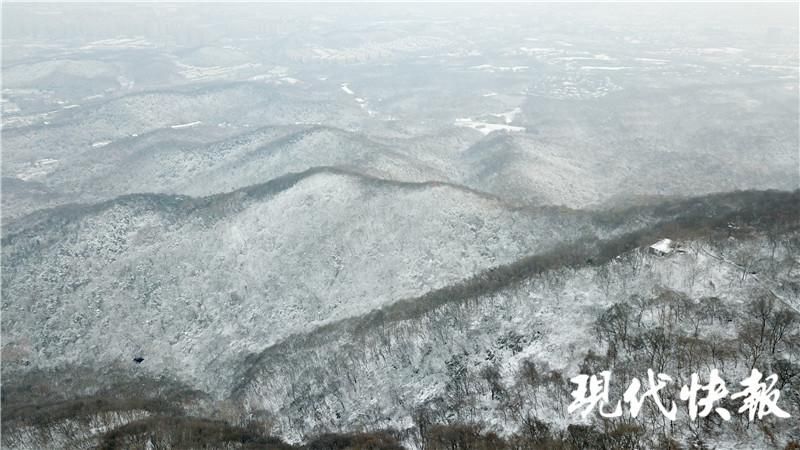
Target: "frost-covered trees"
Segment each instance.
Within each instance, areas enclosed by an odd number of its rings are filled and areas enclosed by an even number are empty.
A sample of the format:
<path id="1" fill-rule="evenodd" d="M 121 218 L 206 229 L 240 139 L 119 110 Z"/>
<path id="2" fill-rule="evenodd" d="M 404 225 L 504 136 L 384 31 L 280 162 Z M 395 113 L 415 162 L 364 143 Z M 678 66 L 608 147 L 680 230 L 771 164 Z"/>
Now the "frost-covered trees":
<path id="1" fill-rule="evenodd" d="M 761 362 L 767 360 L 785 347 L 792 349 L 800 347 L 800 322 L 798 314 L 794 310 L 778 304 L 771 292 L 763 292 L 746 306 L 746 320 L 739 326 L 738 339 L 742 355 L 748 362 L 751 369 Z"/>

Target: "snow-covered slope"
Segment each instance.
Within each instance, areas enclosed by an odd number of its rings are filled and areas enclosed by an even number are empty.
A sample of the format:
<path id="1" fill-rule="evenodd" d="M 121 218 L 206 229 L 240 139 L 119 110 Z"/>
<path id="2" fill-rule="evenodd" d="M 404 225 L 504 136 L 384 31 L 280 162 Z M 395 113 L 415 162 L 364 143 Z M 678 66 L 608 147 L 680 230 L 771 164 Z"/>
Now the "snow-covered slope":
<path id="1" fill-rule="evenodd" d="M 448 176 L 411 156 L 399 152 L 388 145 L 372 141 L 360 134 L 330 127 L 302 125 L 264 126 L 249 132 L 232 134 L 213 129 L 190 133 L 167 129 L 88 151 L 70 158 L 40 179 L 54 190 L 73 193 L 84 201 L 103 200 L 130 193 L 169 193 L 199 196 L 226 192 L 267 181 L 287 173 L 300 172 L 321 166 L 347 166 L 369 174 L 395 180 L 411 181 L 446 180 Z"/>
<path id="2" fill-rule="evenodd" d="M 3 137 L 4 153 L 4 174 L 43 156 L 60 160 L 92 149 L 94 144 L 130 139 L 152 131 L 168 128 L 188 134 L 197 133 L 197 128 L 233 125 L 241 129 L 271 125 L 285 125 L 298 123 L 323 123 L 344 128 L 351 126 L 354 120 L 365 115 L 357 105 L 341 104 L 331 100 L 329 95 L 319 93 L 297 92 L 264 84 L 248 83 L 216 83 L 200 87 L 159 90 L 132 93 L 80 108 L 65 110 L 48 117 L 46 123 L 6 130 Z M 197 124 L 188 128 L 172 128 L 187 124 Z"/>
<path id="3" fill-rule="evenodd" d="M 538 259 L 495 275 L 502 281 L 492 282 L 490 273 L 467 283 L 384 308 L 378 312 L 286 340 L 254 357 L 234 392 L 249 411 L 275 419 L 275 433 L 297 441 L 325 430 L 340 430 L 383 428 L 412 429 L 423 421 L 485 424 L 488 430 L 504 433 L 524 432 L 525 417 L 536 417 L 558 430 L 582 420 L 565 412 L 574 388 L 566 379 L 587 370 L 587 363 L 599 362 L 595 372 L 613 368 L 604 356 L 607 350 L 594 325 L 609 307 L 620 302 L 634 309 L 653 304 L 653 316 L 644 326 L 683 329 L 697 341 L 735 342 L 740 325 L 747 320 L 747 305 L 759 292 L 775 296 L 778 310 L 800 310 L 797 288 L 800 276 L 797 269 L 766 270 L 760 275 L 742 277 L 742 267 L 731 261 L 732 255 L 747 253 L 751 259 L 779 261 L 792 254 L 787 241 L 798 239 L 799 222 L 795 213 L 781 237 L 777 252 L 770 253 L 770 243 L 762 237 L 714 241 L 711 233 L 680 241 L 684 252 L 663 257 L 650 254 L 642 247 L 603 261 L 553 267 Z M 731 382 L 750 372 L 735 352 L 716 360 Z M 769 446 L 768 437 L 732 426 L 736 433 L 718 439 L 730 446 L 747 435 L 748 442 Z M 659 321 L 656 309 L 679 305 L 682 319 L 668 325 Z M 792 434 L 792 423 L 783 421 L 772 426 L 773 438 L 782 446 Z M 685 381 L 691 368 L 668 366 L 667 372 Z M 672 232 L 684 232 L 694 227 L 691 221 L 678 221 Z M 643 376 L 644 372 L 629 373 L 617 363 L 618 377 Z M 799 407 L 790 396 L 781 403 L 788 409 Z M 785 359 L 797 354 L 797 347 L 782 354 Z M 764 369 L 771 364 L 767 357 L 757 363 Z M 701 360 L 707 356 L 695 347 L 692 351 Z M 689 433 L 677 433 L 676 439 L 693 438 Z M 610 243 L 599 242 L 595 250 L 601 250 Z"/>
<path id="4" fill-rule="evenodd" d="M 204 389 L 219 391 L 231 382 L 229 372 L 242 354 L 256 352 L 293 333 L 307 331 L 334 320 L 359 315 L 378 307 L 459 281 L 491 266 L 505 264 L 579 234 L 586 225 L 574 211 L 514 210 L 495 199 L 459 187 L 436 183 L 395 183 L 332 169 L 318 169 L 227 194 L 198 199 L 163 195 L 133 195 L 92 206 L 68 206 L 33 214 L 7 226 L 3 244 L 3 325 L 5 342 L 21 345 L 27 366 L 17 368 L 53 367 L 66 364 L 90 364 L 129 363 L 136 355 L 146 358 L 146 366 L 156 372 L 174 372 Z M 4 370 L 14 370 L 14 364 L 4 364 Z"/>
<path id="5" fill-rule="evenodd" d="M 439 183 L 399 183 L 335 169 L 316 169 L 225 194 L 202 198 L 161 195 L 133 195 L 90 206 L 68 206 L 35 213 L 10 224 L 3 239 L 3 380 L 24 380 L 27 374 L 90 371 L 94 378 L 76 382 L 87 393 L 125 374 L 174 381 L 232 403 L 234 410 L 274 418 L 271 433 L 296 441 L 321 431 L 392 427 L 411 430 L 416 409 L 424 406 L 436 422 L 478 420 L 501 432 L 517 430 L 520 420 L 482 382 L 487 366 L 498 370 L 505 390 L 516 386 L 526 363 L 570 375 L 589 349 L 603 350 L 592 331 L 594 322 L 610 304 L 638 295 L 646 299 L 667 290 L 682 292 L 690 298 L 717 296 L 734 305 L 763 283 L 757 277 L 742 279 L 742 268 L 728 262 L 740 253 L 724 236 L 729 222 L 742 232 L 772 224 L 797 232 L 798 193 L 764 192 L 733 193 L 610 212 L 587 213 L 558 208 L 514 209 L 494 198 L 461 187 Z M 700 250 L 668 258 L 650 257 L 635 249 L 666 234 Z M 569 423 L 562 398 L 546 396 L 538 400 L 537 412 L 559 427 Z M 780 282 L 766 286 L 790 300 L 793 284 Z M 777 262 L 788 255 L 788 246 L 777 245 Z M 767 240 L 749 246 L 766 255 Z M 797 277 L 790 265 L 787 273 L 782 277 Z"/>

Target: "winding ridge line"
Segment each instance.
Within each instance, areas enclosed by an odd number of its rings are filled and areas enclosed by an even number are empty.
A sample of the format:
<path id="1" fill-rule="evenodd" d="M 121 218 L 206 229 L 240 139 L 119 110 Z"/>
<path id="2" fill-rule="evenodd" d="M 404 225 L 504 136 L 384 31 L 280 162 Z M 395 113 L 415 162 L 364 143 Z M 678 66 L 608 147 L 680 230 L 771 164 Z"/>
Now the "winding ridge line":
<path id="1" fill-rule="evenodd" d="M 102 212 L 116 206 L 126 204 L 160 209 L 181 216 L 198 214 L 205 210 L 214 210 L 213 217 L 220 217 L 227 213 L 234 213 L 245 209 L 249 201 L 260 200 L 267 200 L 293 187 L 301 181 L 320 174 L 328 174 L 354 178 L 366 183 L 377 186 L 397 187 L 407 189 L 422 189 L 438 187 L 446 187 L 491 201 L 511 211 L 525 210 L 534 211 L 556 210 L 577 212 L 581 210 L 551 206 L 529 207 L 511 205 L 499 197 L 458 184 L 444 181 L 428 181 L 416 182 L 387 179 L 363 173 L 351 167 L 341 166 L 317 166 L 301 172 L 290 173 L 265 182 L 237 189 L 233 191 L 202 197 L 175 194 L 151 193 L 137 193 L 127 194 L 97 203 L 90 204 L 80 203 L 72 203 L 39 210 L 18 218 L 3 226 L 3 244 L 9 243 L 16 236 L 34 227 L 49 226 L 62 226 L 88 215 Z"/>
<path id="2" fill-rule="evenodd" d="M 462 282 L 432 291 L 421 296 L 398 301 L 360 316 L 343 319 L 326 324 L 310 332 L 291 335 L 277 343 L 245 358 L 244 368 L 233 383 L 232 398 L 241 399 L 249 382 L 261 371 L 262 363 L 273 354 L 283 354 L 299 347 L 312 347 L 324 345 L 329 341 L 327 334 L 336 330 L 345 330 L 355 337 L 371 329 L 390 323 L 416 318 L 450 303 L 461 303 L 494 293 L 551 270 L 562 268 L 578 268 L 605 264 L 617 257 L 650 243 L 668 234 L 674 237 L 688 238 L 707 237 L 715 233 L 727 232 L 727 224 L 732 221 L 755 230 L 777 225 L 785 232 L 800 231 L 800 189 L 793 192 L 771 191 L 747 191 L 689 199 L 684 202 L 686 214 L 676 218 L 666 218 L 643 228 L 611 239 L 591 241 L 585 238 L 578 241 L 562 244 L 549 251 L 523 258 L 513 263 L 488 269 Z M 668 205 L 672 208 L 679 207 L 679 203 Z"/>

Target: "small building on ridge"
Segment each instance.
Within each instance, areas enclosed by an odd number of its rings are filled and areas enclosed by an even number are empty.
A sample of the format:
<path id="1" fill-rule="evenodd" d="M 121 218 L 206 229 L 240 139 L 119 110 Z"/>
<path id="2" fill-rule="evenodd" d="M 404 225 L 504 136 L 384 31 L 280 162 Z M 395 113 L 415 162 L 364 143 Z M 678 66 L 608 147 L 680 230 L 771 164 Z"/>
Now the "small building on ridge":
<path id="1" fill-rule="evenodd" d="M 671 254 L 674 250 L 674 244 L 672 240 L 664 238 L 660 240 L 653 244 L 649 246 L 648 251 L 652 254 L 659 256 L 663 256 Z"/>

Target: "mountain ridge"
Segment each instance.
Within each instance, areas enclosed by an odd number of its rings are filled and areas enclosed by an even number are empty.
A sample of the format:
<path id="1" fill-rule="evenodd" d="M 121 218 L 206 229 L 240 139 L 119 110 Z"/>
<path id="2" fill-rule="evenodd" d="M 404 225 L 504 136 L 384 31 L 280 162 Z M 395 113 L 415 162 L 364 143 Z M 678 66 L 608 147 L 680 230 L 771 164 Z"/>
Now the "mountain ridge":
<path id="1" fill-rule="evenodd" d="M 356 335 L 366 328 L 410 319 L 429 312 L 451 302 L 463 302 L 501 290 L 548 270 L 557 270 L 564 267 L 576 268 L 604 264 L 625 253 L 653 242 L 670 232 L 688 237 L 726 230 L 730 220 L 739 219 L 738 227 L 758 225 L 768 213 L 775 212 L 775 202 L 786 205 L 800 205 L 800 190 L 792 192 L 780 191 L 749 191 L 711 195 L 688 199 L 685 203 L 691 203 L 706 199 L 727 201 L 738 197 L 757 196 L 750 199 L 742 209 L 729 209 L 720 214 L 715 212 L 708 216 L 664 221 L 643 229 L 602 241 L 567 243 L 543 253 L 527 256 L 509 264 L 490 268 L 466 280 L 426 293 L 419 297 L 399 300 L 371 311 L 361 316 L 345 318 L 337 322 L 326 324 L 310 332 L 287 337 L 264 350 L 261 354 L 247 356 L 246 360 L 250 368 L 238 377 L 247 380 L 249 371 L 257 370 L 258 362 L 272 354 L 287 351 L 286 345 L 295 350 L 300 346 L 314 346 L 326 342 L 325 334 L 335 330 L 352 330 L 352 334 Z M 795 208 L 779 218 L 790 232 L 800 229 L 800 209 Z M 235 397 L 241 394 L 242 386 L 238 385 L 232 390 Z"/>
<path id="2" fill-rule="evenodd" d="M 118 203 L 140 200 L 151 201 L 163 200 L 171 202 L 177 207 L 183 207 L 189 210 L 211 207 L 213 202 L 231 199 L 245 195 L 254 199 L 263 199 L 291 188 L 299 182 L 319 174 L 330 174 L 356 178 L 366 183 L 374 183 L 379 185 L 415 189 L 423 189 L 427 187 L 447 187 L 501 204 L 512 210 L 534 209 L 530 207 L 518 206 L 507 203 L 500 197 L 452 182 L 432 180 L 419 182 L 388 179 L 366 174 L 355 168 L 344 166 L 316 166 L 300 172 L 292 172 L 264 182 L 236 189 L 232 191 L 204 196 L 194 196 L 177 194 L 141 192 L 125 194 L 106 200 L 94 203 L 70 203 L 34 211 L 21 217 L 15 218 L 12 222 L 4 224 L 4 228 L 20 226 L 22 222 L 41 216 L 48 216 L 55 213 L 65 212 L 70 216 L 78 217 L 85 213 L 89 213 L 106 209 Z M 14 233 L 3 233 L 11 237 Z"/>

